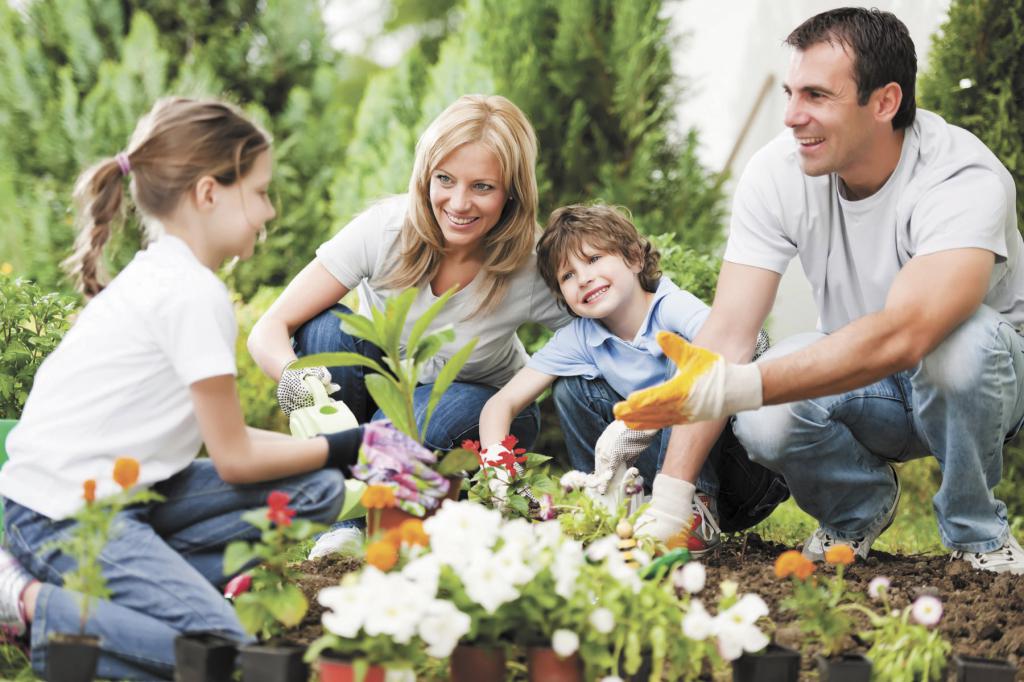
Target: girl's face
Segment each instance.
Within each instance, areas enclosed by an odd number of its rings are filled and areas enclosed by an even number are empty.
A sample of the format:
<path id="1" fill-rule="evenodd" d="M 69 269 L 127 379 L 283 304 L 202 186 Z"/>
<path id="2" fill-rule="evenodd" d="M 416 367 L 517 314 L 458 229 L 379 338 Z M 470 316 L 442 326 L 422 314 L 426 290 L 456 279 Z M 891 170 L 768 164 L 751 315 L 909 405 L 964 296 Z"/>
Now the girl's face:
<path id="1" fill-rule="evenodd" d="M 457 148 L 444 158 L 431 173 L 429 193 L 433 214 L 444 235 L 446 251 L 472 251 L 480 246 L 484 238 L 500 219 L 508 196 L 503 186 L 499 161 L 493 153 L 480 143 L 469 143 Z"/>
<path id="2" fill-rule="evenodd" d="M 248 173 L 232 185 L 216 185 L 216 210 L 210 233 L 217 254 L 224 260 L 233 257 L 246 259 L 253 254 L 255 244 L 266 223 L 276 217 L 276 212 L 270 200 L 268 192 L 272 176 L 272 156 L 269 150 L 259 154 Z"/>

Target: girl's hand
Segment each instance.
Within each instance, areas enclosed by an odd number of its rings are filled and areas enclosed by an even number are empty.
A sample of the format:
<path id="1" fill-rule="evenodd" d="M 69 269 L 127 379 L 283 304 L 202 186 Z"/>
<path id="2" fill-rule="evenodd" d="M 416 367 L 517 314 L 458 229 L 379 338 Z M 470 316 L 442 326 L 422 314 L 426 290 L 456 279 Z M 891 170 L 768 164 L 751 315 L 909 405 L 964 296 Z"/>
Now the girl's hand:
<path id="1" fill-rule="evenodd" d="M 304 381 L 307 377 L 314 377 L 322 382 L 328 394 L 335 392 L 340 388 L 337 384 L 333 384 L 331 376 L 327 368 L 322 366 L 299 369 L 285 369 L 278 384 L 276 395 L 281 409 L 286 415 L 290 415 L 295 410 L 314 405 L 315 399 Z"/>

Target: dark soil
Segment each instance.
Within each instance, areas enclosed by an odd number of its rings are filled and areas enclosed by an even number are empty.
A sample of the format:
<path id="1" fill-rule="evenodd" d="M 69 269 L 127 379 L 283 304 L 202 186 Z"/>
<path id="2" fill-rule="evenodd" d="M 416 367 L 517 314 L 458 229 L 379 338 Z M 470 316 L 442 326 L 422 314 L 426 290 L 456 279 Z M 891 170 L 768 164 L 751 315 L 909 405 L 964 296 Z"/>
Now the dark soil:
<path id="1" fill-rule="evenodd" d="M 963 561 L 950 561 L 947 556 L 898 556 L 874 551 L 867 560 L 848 567 L 846 574 L 850 590 L 866 593 L 868 583 L 874 576 L 883 575 L 891 579 L 890 595 L 893 608 L 902 608 L 922 594 L 930 594 L 942 599 L 944 613 L 939 627 L 952 645 L 953 652 L 983 657 L 1007 659 L 1019 668 L 1017 680 L 1024 679 L 1024 609 L 1024 576 L 1000 575 L 973 570 Z M 703 559 L 709 573 L 704 601 L 713 603 L 719 582 L 726 579 L 736 580 L 742 592 L 753 592 L 762 596 L 769 605 L 771 619 L 778 625 L 773 637 L 780 643 L 804 651 L 802 679 L 817 679 L 812 671 L 816 646 L 803 644 L 792 615 L 779 609 L 779 602 L 790 592 L 788 582 L 776 579 L 773 572 L 774 560 L 789 547 L 764 541 L 757 535 L 736 536 Z M 289 634 L 289 639 L 306 645 L 320 635 L 322 607 L 315 600 L 320 588 L 337 584 L 344 574 L 357 568 L 361 563 L 350 558 L 328 557 L 320 560 L 303 562 L 299 568 L 310 576 L 300 584 L 310 602 L 310 609 L 302 624 Z M 820 567 L 819 572 L 829 573 L 832 567 Z"/>

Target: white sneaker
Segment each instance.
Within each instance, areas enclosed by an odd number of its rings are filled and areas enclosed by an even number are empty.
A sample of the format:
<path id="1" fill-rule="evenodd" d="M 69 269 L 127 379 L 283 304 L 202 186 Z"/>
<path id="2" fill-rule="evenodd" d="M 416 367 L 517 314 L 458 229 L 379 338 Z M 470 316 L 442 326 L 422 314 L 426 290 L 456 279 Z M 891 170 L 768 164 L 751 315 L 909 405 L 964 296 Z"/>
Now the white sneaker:
<path id="1" fill-rule="evenodd" d="M 25 632 L 27 626 L 21 600 L 21 596 L 25 588 L 34 580 L 22 567 L 14 557 L 4 550 L 0 548 L 0 629 L 10 635 L 19 636 Z"/>
<path id="2" fill-rule="evenodd" d="M 877 539 L 892 523 L 895 517 L 901 494 L 901 485 L 895 469 L 890 464 L 896 484 L 896 494 L 895 499 L 882 526 L 877 531 L 858 538 L 850 539 L 841 539 L 834 536 L 820 526 L 805 543 L 802 552 L 803 556 L 812 561 L 819 562 L 824 561 L 826 552 L 835 545 L 844 544 L 850 546 L 856 556 L 862 559 L 866 558 L 873 544 Z"/>
<path id="3" fill-rule="evenodd" d="M 1024 551 L 1014 536 L 1010 534 L 1007 541 L 999 548 L 985 553 L 972 553 L 957 551 L 952 552 L 952 560 L 961 559 L 968 562 L 975 569 L 1001 573 L 1010 573 L 1016 575 L 1024 575 Z"/>
<path id="4" fill-rule="evenodd" d="M 364 538 L 363 532 L 357 528 L 351 527 L 339 527 L 325 532 L 318 537 L 308 556 L 309 561 L 334 553 L 339 553 L 345 555 L 354 555 L 359 554 Z"/>

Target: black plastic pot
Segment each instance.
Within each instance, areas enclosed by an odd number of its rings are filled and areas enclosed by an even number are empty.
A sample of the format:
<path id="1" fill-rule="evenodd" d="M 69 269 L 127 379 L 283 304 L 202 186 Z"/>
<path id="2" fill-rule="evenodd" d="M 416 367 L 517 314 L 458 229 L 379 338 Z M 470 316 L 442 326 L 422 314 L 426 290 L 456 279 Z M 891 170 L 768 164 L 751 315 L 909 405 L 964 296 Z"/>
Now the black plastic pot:
<path id="1" fill-rule="evenodd" d="M 774 644 L 769 644 L 765 650 L 758 654 L 744 654 L 738 659 L 733 662 L 733 682 L 797 682 L 800 664 L 800 655 L 797 651 Z"/>
<path id="2" fill-rule="evenodd" d="M 237 654 L 237 642 L 215 634 L 202 632 L 180 635 L 175 640 L 175 682 L 218 682 L 231 679 Z"/>
<path id="3" fill-rule="evenodd" d="M 956 682 L 1013 682 L 1017 671 L 1008 661 L 982 658 L 955 654 L 953 658 L 956 674 L 955 678 Z"/>
<path id="4" fill-rule="evenodd" d="M 99 638 L 91 636 L 59 633 L 51 635 L 47 646 L 46 667 L 46 679 L 50 682 L 90 682 L 95 678 L 99 654 Z"/>
<path id="5" fill-rule="evenodd" d="M 872 671 L 872 665 L 869 659 L 859 654 L 843 654 L 839 656 L 827 658 L 819 654 L 815 656 L 819 674 L 819 682 L 869 682 Z"/>
<path id="6" fill-rule="evenodd" d="M 296 646 L 278 646 L 250 645 L 239 648 L 243 682 L 307 682 L 309 675 L 308 665 L 302 660 L 306 649 Z"/>

